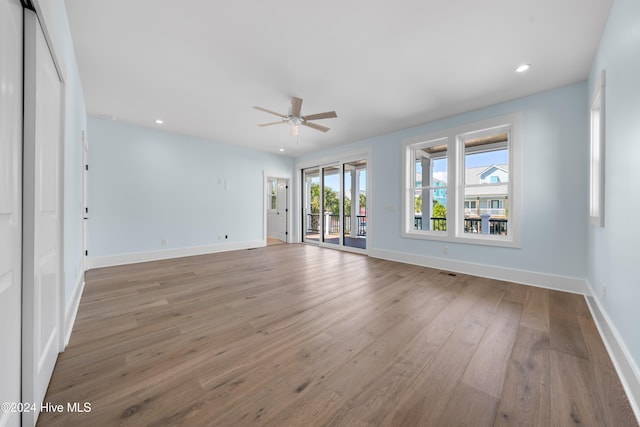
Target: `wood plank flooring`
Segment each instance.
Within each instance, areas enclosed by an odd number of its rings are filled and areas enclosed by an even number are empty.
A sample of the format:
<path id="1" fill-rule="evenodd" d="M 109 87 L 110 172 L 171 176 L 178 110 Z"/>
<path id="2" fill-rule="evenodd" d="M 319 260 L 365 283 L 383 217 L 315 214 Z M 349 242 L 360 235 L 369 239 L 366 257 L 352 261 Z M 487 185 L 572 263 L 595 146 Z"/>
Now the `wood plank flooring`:
<path id="1" fill-rule="evenodd" d="M 86 284 L 69 347 L 59 358 L 44 402 L 65 405 L 64 413 L 42 412 L 38 426 L 172 426 L 326 426 L 638 426 L 582 296 L 369 258 L 365 256 L 304 245 L 277 245 L 256 249 L 93 270 L 86 274 Z M 65 410 L 73 402 L 90 403 L 90 412 L 75 413 Z"/>

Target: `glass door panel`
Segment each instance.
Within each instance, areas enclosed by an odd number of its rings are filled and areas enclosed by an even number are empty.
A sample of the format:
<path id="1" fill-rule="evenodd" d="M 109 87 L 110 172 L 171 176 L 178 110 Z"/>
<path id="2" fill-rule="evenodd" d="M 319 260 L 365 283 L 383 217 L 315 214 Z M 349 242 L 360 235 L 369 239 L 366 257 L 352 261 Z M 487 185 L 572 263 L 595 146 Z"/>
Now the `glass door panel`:
<path id="1" fill-rule="evenodd" d="M 320 172 L 319 168 L 303 170 L 303 216 L 302 220 L 303 228 L 303 241 L 310 243 L 318 243 L 320 240 L 321 225 L 320 204 Z"/>
<path id="2" fill-rule="evenodd" d="M 340 213 L 340 201 L 341 197 L 340 184 L 340 166 L 329 166 L 322 169 L 322 185 L 323 189 L 322 206 L 322 242 L 327 244 L 336 245 L 340 245 L 340 232 L 341 228 Z"/>
<path id="3" fill-rule="evenodd" d="M 343 222 L 344 237 L 343 238 L 343 245 L 354 248 L 366 249 L 366 237 L 367 233 L 366 212 L 367 189 L 366 160 L 360 160 L 343 164 L 343 205 L 344 209 Z"/>

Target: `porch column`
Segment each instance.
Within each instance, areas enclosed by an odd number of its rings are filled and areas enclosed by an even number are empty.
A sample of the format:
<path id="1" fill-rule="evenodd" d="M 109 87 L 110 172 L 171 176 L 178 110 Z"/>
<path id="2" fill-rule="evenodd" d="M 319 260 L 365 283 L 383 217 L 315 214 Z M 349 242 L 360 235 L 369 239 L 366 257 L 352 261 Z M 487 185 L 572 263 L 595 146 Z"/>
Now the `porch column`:
<path id="1" fill-rule="evenodd" d="M 305 216 L 304 220 L 306 224 L 306 229 L 307 231 L 311 229 L 312 222 L 310 214 L 311 214 L 311 180 L 306 179 L 305 202 Z"/>
<path id="2" fill-rule="evenodd" d="M 432 226 L 431 221 L 433 205 L 430 189 L 424 189 L 422 192 L 422 230 L 431 230 Z M 431 180 L 431 161 L 426 153 L 421 157 L 422 177 L 422 187 L 429 187 L 432 185 Z"/>
<path id="3" fill-rule="evenodd" d="M 350 237 L 356 238 L 358 234 L 357 226 L 358 227 L 357 215 L 359 211 L 359 179 L 356 168 L 351 169 L 351 201 L 350 224 Z"/>
<path id="4" fill-rule="evenodd" d="M 488 214 L 482 214 L 480 215 L 481 221 L 481 234 L 488 234 L 490 233 L 489 226 L 489 218 L 492 216 Z"/>

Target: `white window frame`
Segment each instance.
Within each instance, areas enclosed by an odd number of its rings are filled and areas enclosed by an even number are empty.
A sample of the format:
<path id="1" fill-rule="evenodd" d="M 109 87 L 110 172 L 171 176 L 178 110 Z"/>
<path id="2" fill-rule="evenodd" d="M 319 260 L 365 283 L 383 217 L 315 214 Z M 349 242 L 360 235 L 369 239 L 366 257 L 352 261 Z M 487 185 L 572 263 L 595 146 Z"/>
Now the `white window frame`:
<path id="1" fill-rule="evenodd" d="M 268 178 L 267 181 L 267 212 L 277 212 L 277 184 L 278 186 L 277 178 Z M 273 208 L 273 204 L 274 200 L 275 202 L 276 209 Z M 275 193 L 272 192 L 275 190 Z"/>
<path id="2" fill-rule="evenodd" d="M 521 228 L 522 158 L 521 143 L 522 113 L 516 113 L 464 125 L 428 134 L 407 138 L 402 141 L 403 159 L 403 178 L 402 224 L 401 237 L 420 239 L 517 248 L 521 247 Z M 471 136 L 478 137 L 484 134 L 488 135 L 505 131 L 510 133 L 508 149 L 509 161 L 509 177 L 508 187 L 509 209 L 509 227 L 507 236 L 469 233 L 464 233 L 464 163 L 465 149 L 463 141 Z M 448 172 L 447 189 L 447 231 L 415 230 L 413 214 L 413 190 L 415 186 L 415 147 L 428 142 L 447 139 Z"/>
<path id="3" fill-rule="evenodd" d="M 410 144 L 405 144 L 405 153 L 406 159 L 404 167 L 409 175 L 405 186 L 403 206 L 410 211 L 411 220 L 404 231 L 413 234 L 413 231 L 418 231 L 422 234 L 428 235 L 437 238 L 447 235 L 449 231 L 425 230 L 415 230 L 414 226 L 415 216 L 414 208 L 415 200 L 415 191 L 419 189 L 415 181 L 416 173 L 416 151 L 435 146 L 447 145 L 447 184 L 444 188 L 447 193 L 447 199 L 449 198 L 450 178 L 449 166 L 451 162 L 450 159 L 450 140 L 445 137 L 437 137 L 424 140 L 416 141 Z M 423 169 L 422 174 L 423 178 L 421 188 L 431 191 L 437 188 L 440 189 L 443 187 L 437 187 L 432 185 L 426 186 L 424 184 L 425 171 Z M 431 215 L 431 206 L 428 213 L 422 212 L 422 224 L 429 223 Z M 449 221 L 449 211 L 447 207 L 447 221 Z"/>
<path id="4" fill-rule="evenodd" d="M 604 227 L 604 206 L 605 176 L 605 99 L 606 71 L 602 70 L 596 82 L 596 85 L 591 99 L 590 114 L 590 186 L 589 215 L 590 223 L 595 226 Z"/>

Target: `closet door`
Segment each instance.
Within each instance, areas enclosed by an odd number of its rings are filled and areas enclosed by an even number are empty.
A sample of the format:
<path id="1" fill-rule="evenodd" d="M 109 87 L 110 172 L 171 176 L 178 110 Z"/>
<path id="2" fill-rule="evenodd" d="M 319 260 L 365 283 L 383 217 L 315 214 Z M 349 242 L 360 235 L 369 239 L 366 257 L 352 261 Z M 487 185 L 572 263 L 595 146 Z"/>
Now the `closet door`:
<path id="1" fill-rule="evenodd" d="M 21 340 L 21 229 L 22 124 L 22 8 L 18 0 L 0 0 L 0 326 L 0 404 L 21 402 L 20 388 Z M 20 414 L 3 406 L 0 412 L 0 426 L 20 426 Z"/>
<path id="2" fill-rule="evenodd" d="M 22 402 L 34 402 L 37 411 L 43 399 L 60 349 L 60 328 L 62 267 L 62 157 L 61 153 L 62 129 L 62 83 L 43 32 L 35 13 L 25 9 L 25 68 L 23 194 L 23 300 Z M 24 412 L 22 420 L 24 426 L 34 426 L 38 412 Z"/>

